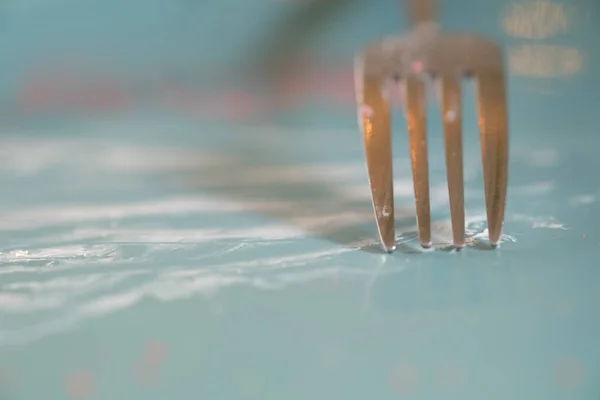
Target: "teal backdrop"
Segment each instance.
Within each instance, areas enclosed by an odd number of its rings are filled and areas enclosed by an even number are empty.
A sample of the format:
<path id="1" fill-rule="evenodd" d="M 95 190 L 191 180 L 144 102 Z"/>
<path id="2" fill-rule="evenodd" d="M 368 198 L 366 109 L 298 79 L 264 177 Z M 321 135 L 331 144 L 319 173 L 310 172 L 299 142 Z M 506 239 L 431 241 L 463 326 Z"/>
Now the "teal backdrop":
<path id="1" fill-rule="evenodd" d="M 321 18 L 318 12 L 285 37 L 310 2 L 265 0 L 2 0 L 0 11 L 0 400 L 80 399 L 253 399 L 266 400 L 323 399 L 600 399 L 600 270 L 596 251 L 600 244 L 599 63 L 600 7 L 594 0 L 446 1 L 439 17 L 444 28 L 486 34 L 504 45 L 508 75 L 511 141 L 508 207 L 502 245 L 493 252 L 487 246 L 480 149 L 472 81 L 465 84 L 464 127 L 468 248 L 458 253 L 447 249 L 451 234 L 439 106 L 432 100 L 429 124 L 434 251 L 422 251 L 416 242 L 414 203 L 405 125 L 401 111 L 394 118 L 395 183 L 399 248 L 391 256 L 379 252 L 352 90 L 352 56 L 365 43 L 405 30 L 402 7 L 395 1 L 348 1 Z M 282 59 L 291 60 L 287 76 L 268 69 Z M 276 111 L 265 100 L 277 88 Z M 267 44 L 280 42 L 277 54 Z"/>

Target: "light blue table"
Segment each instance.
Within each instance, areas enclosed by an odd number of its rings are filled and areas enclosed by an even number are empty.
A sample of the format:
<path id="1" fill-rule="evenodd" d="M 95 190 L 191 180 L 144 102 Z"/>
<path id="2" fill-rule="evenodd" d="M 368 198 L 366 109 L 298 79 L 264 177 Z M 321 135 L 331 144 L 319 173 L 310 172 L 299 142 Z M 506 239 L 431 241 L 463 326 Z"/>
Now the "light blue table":
<path id="1" fill-rule="evenodd" d="M 66 100 L 70 112 L 39 112 L 46 92 L 31 87 L 31 73 L 84 68 L 146 88 L 168 69 L 184 72 L 202 89 L 224 87 L 223 77 L 236 76 L 278 19 L 300 5 L 272 0 L 191 2 L 156 0 L 16 0 L 4 2 L 0 48 L 2 114 L 0 150 L 0 400 L 81 399 L 395 399 L 597 399 L 600 395 L 600 302 L 598 257 L 600 213 L 598 79 L 600 7 L 592 0 L 510 3 L 463 0 L 444 9 L 444 25 L 487 34 L 504 42 L 510 62 L 511 160 L 509 196 L 504 241 L 497 251 L 486 250 L 483 190 L 473 94 L 468 91 L 465 106 L 465 153 L 466 199 L 472 245 L 460 254 L 440 249 L 423 253 L 415 243 L 414 210 L 405 135 L 400 118 L 395 142 L 399 251 L 384 256 L 378 248 L 354 106 L 343 93 L 310 96 L 271 123 L 233 122 L 218 112 L 206 117 L 199 99 L 173 109 L 173 94 L 148 95 L 125 112 L 106 112 L 122 99 L 114 90 L 92 107 L 79 97 Z M 348 7 L 303 49 L 343 76 L 350 71 L 352 53 L 359 45 L 402 28 L 398 5 L 389 0 L 369 9 L 365 2 Z M 441 126 L 433 107 L 430 128 L 434 239 L 443 246 L 450 236 Z M 217 100 L 239 105 L 240 94 Z M 83 79 L 67 72 L 68 81 Z"/>

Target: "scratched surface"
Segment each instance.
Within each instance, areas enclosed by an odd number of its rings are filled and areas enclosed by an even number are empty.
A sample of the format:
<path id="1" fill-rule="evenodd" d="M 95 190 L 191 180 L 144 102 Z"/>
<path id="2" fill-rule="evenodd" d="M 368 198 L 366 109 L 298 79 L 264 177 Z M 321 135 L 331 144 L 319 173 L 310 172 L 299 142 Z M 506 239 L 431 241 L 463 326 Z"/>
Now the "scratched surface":
<path id="1" fill-rule="evenodd" d="M 451 236 L 440 121 L 432 104 L 430 130 L 433 234 L 436 250 L 423 252 L 416 242 L 411 175 L 402 116 L 398 114 L 394 146 L 399 250 L 391 256 L 379 253 L 352 93 L 351 56 L 356 46 L 400 28 L 400 13 L 393 1 L 374 10 L 358 3 L 342 11 L 297 53 L 312 59 L 313 71 L 295 72 L 282 83 L 285 108 L 266 124 L 262 97 L 234 78 L 278 18 L 301 5 L 289 2 L 220 0 L 212 2 L 28 0 L 2 2 L 0 85 L 3 99 L 0 150 L 0 400 L 209 398 L 214 399 L 395 399 L 592 399 L 600 397 L 600 294 L 596 250 L 600 244 L 600 206 L 598 114 L 594 108 L 600 82 L 592 73 L 600 55 L 594 42 L 600 10 L 592 1 L 482 2 L 464 1 L 463 7 L 444 10 L 444 26 L 486 33 L 505 43 L 510 70 L 511 162 L 508 211 L 500 250 L 487 250 L 482 177 L 472 89 L 468 86 L 465 102 L 465 173 L 469 247 L 459 254 L 445 250 Z"/>

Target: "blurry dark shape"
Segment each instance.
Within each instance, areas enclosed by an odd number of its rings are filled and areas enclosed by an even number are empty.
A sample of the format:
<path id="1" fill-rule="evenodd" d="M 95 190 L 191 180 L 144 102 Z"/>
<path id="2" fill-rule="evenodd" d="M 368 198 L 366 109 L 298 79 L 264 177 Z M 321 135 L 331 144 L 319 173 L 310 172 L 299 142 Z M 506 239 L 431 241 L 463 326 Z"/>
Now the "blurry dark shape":
<path id="1" fill-rule="evenodd" d="M 262 135 L 244 136 L 230 142 L 221 161 L 193 171 L 183 182 L 187 189 L 198 189 L 202 192 L 240 205 L 242 209 L 295 229 L 308 235 L 347 247 L 354 248 L 369 252 L 380 253 L 379 245 L 373 240 L 374 228 L 368 219 L 373 210 L 367 198 L 358 198 L 348 194 L 347 183 L 338 179 L 333 179 L 328 170 L 319 171 L 312 168 L 304 168 L 293 164 L 291 155 L 281 143 L 277 143 L 279 136 L 276 131 Z M 400 228 L 414 226 L 414 210 L 400 208 L 396 210 Z M 413 252 L 414 250 L 400 246 L 398 250 L 402 252 Z M 256 207 L 257 203 L 269 203 L 268 207 Z M 279 175 L 279 179 L 273 179 L 273 174 Z"/>
<path id="2" fill-rule="evenodd" d="M 417 24 L 432 23 L 436 23 L 437 17 L 437 12 L 436 5 L 431 1 L 409 1 L 407 0 L 408 4 L 410 22 L 415 25 Z"/>
<path id="3" fill-rule="evenodd" d="M 294 57 L 308 40 L 313 32 L 317 31 L 335 18 L 336 14 L 348 7 L 360 4 L 359 0 L 313 0 L 304 4 L 294 13 L 289 14 L 270 31 L 268 37 L 260 41 L 260 46 L 257 50 L 255 59 L 258 63 L 252 67 L 251 78 L 268 85 L 276 84 L 281 81 L 290 70 L 294 68 L 297 61 Z"/>
<path id="4" fill-rule="evenodd" d="M 269 36 L 261 42 L 260 47 L 256 53 L 256 59 L 258 63 L 254 68 L 253 77 L 262 82 L 270 83 L 279 82 L 285 74 L 292 69 L 297 61 L 294 57 L 314 32 L 325 26 L 329 21 L 334 20 L 337 14 L 346 9 L 361 4 L 360 0 L 313 0 L 307 2 L 294 13 L 290 14 L 269 32 Z M 435 7 L 429 2 L 424 2 L 416 7 L 417 2 L 409 2 L 410 21 L 434 22 L 436 18 Z"/>
<path id="5" fill-rule="evenodd" d="M 280 168 L 289 168 L 290 164 L 285 162 L 285 156 L 258 143 L 251 144 L 244 140 L 239 140 L 234 147 L 230 148 L 221 168 L 210 167 L 210 170 L 195 171 L 190 179 L 193 187 L 201 188 L 203 193 L 213 193 L 216 197 L 232 200 L 240 204 L 248 204 L 248 211 L 258 213 L 267 218 L 297 229 L 313 236 L 346 246 L 358 246 L 367 251 L 380 251 L 368 243 L 373 236 L 373 230 L 361 222 L 346 222 L 338 227 L 331 219 L 343 214 L 352 220 L 351 214 L 358 216 L 370 212 L 370 204 L 366 201 L 358 201 L 351 199 L 343 192 L 342 187 L 314 171 L 304 171 L 300 169 L 294 173 L 304 175 L 299 183 L 291 178 L 289 184 L 284 184 L 279 181 L 270 183 L 268 178 L 261 171 L 276 171 Z M 252 207 L 257 202 L 267 202 L 280 203 L 279 207 L 257 210 Z"/>

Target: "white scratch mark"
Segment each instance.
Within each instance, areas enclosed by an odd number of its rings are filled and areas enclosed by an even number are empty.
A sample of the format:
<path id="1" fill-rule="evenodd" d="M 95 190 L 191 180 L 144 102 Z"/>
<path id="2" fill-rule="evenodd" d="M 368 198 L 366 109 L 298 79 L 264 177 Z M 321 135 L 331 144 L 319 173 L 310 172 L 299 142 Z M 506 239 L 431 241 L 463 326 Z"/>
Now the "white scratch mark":
<path id="1" fill-rule="evenodd" d="M 597 196 L 593 194 L 592 195 L 588 194 L 584 194 L 572 197 L 569 201 L 570 204 L 574 206 L 587 205 L 594 203 L 597 201 Z"/>

